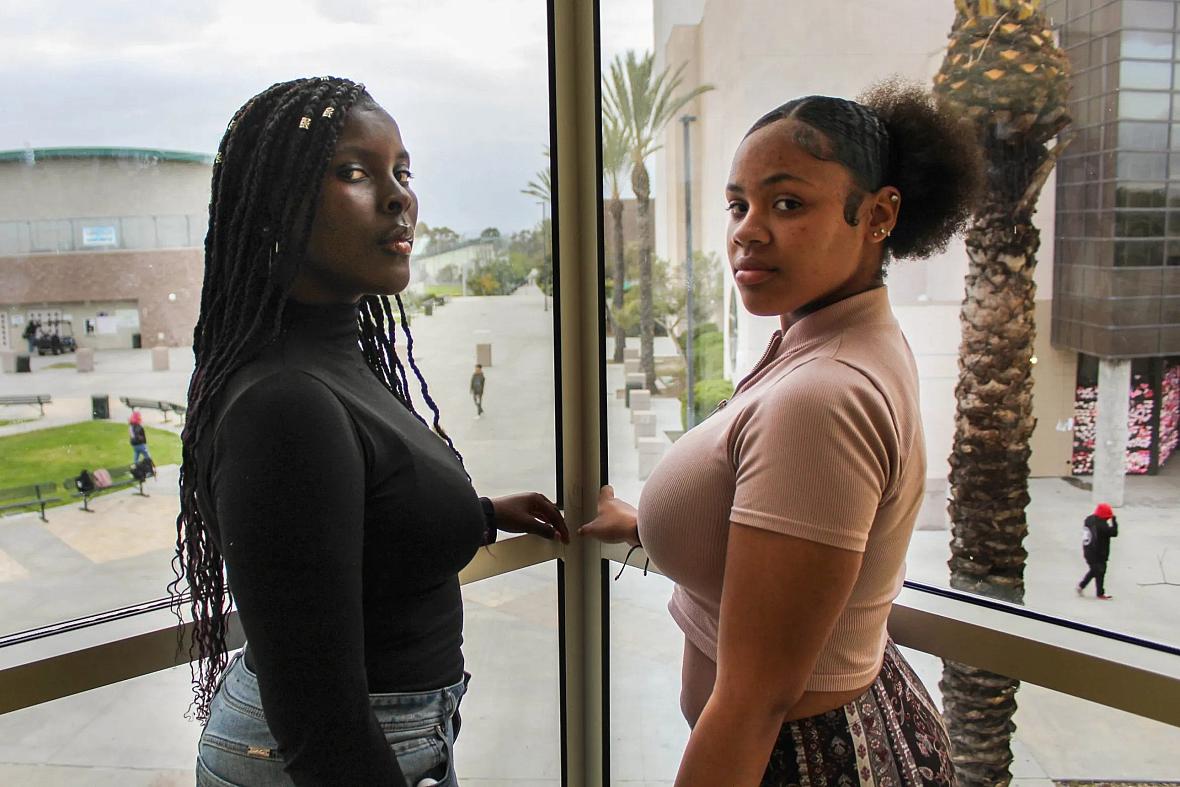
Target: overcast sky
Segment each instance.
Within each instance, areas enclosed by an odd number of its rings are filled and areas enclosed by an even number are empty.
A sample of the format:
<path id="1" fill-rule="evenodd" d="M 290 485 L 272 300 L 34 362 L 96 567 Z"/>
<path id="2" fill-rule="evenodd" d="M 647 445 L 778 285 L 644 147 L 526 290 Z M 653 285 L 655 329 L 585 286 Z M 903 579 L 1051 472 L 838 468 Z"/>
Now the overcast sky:
<path id="1" fill-rule="evenodd" d="M 520 190 L 546 163 L 542 152 L 549 139 L 545 1 L 531 0 L 155 0 L 140 2 L 56 0 L 0 2 L 0 81 L 4 86 L 4 111 L 0 112 L 0 151 L 31 147 L 84 146 L 142 147 L 213 153 L 229 118 L 245 100 L 274 82 L 301 76 L 331 74 L 361 80 L 397 120 L 412 158 L 423 221 L 471 233 L 492 225 L 508 232 L 536 224 L 541 208 Z M 603 1 L 603 62 L 627 48 L 651 49 L 651 4 L 642 0 Z"/>

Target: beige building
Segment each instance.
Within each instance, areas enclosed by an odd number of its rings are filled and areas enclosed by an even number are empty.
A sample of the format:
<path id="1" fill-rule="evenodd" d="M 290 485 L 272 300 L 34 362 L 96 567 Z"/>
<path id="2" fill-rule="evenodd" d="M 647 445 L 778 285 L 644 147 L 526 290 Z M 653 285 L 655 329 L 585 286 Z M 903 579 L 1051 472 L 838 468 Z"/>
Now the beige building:
<path id="1" fill-rule="evenodd" d="M 777 3 L 761 0 L 734 3 L 723 0 L 654 0 L 654 43 L 658 67 L 685 65 L 683 90 L 705 83 L 715 88 L 694 100 L 682 113 L 696 118 L 689 124 L 694 248 L 726 259 L 723 192 L 732 155 L 750 125 L 764 113 L 797 96 L 811 94 L 855 96 L 871 84 L 894 73 L 929 85 L 940 64 L 955 6 L 912 1 L 889 6 L 888 13 L 871 4 L 853 4 L 846 13 L 835 14 L 823 3 Z M 967 262 L 961 243 L 952 242 L 948 252 L 925 262 L 895 264 L 889 279 L 891 299 L 919 364 L 932 496 L 941 495 L 953 439 L 959 334 L 958 314 Z M 1049 334 L 1053 274 L 1054 182 L 1045 186 L 1036 216 L 1043 236 L 1036 277 L 1038 283 L 1035 412 L 1039 425 L 1033 437 L 1031 466 L 1034 477 L 1069 475 L 1072 435 L 1054 427 L 1073 416 L 1076 354 L 1050 347 Z M 683 123 L 673 121 L 653 162 L 657 254 L 682 261 L 685 244 Z M 761 354 L 778 320 L 751 316 L 735 302 L 731 276 L 725 276 L 725 351 L 727 373 L 741 375 Z M 752 39 L 751 30 L 768 31 Z"/>
<path id="2" fill-rule="evenodd" d="M 201 154 L 154 150 L 109 148 L 55 148 L 0 152 L 0 349 L 25 349 L 22 331 L 29 320 L 67 323 L 79 346 L 98 348 L 190 344 L 199 306 L 212 160 Z"/>

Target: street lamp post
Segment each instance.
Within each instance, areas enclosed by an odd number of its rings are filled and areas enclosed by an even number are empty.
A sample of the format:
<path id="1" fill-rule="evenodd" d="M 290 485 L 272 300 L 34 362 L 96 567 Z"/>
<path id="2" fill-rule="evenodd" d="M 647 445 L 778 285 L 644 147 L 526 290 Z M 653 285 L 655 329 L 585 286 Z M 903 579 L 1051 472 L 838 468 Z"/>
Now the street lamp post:
<path id="1" fill-rule="evenodd" d="M 691 429 L 695 424 L 694 346 L 693 335 L 693 258 L 691 198 L 691 182 L 690 123 L 696 120 L 696 116 L 684 115 L 679 118 L 683 126 L 684 172 L 685 243 L 686 251 L 685 265 L 687 345 L 686 354 L 686 429 Z"/>
<path id="2" fill-rule="evenodd" d="M 542 257 L 543 267 L 547 264 L 550 253 L 548 238 L 548 233 L 546 229 L 546 215 L 547 201 L 541 201 L 537 203 L 541 206 L 541 214 L 542 218 L 541 225 L 542 242 L 543 246 L 542 251 Z M 544 311 L 548 312 L 548 296 L 544 289 L 543 283 L 541 286 L 543 297 Z"/>

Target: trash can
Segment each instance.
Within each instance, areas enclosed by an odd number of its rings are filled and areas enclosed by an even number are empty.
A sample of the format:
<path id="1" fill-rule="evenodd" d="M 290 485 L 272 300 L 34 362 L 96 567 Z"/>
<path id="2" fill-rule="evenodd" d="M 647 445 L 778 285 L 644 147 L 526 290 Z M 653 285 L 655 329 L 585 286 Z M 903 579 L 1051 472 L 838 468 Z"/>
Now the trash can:
<path id="1" fill-rule="evenodd" d="M 15 361 L 15 372 L 20 373 L 31 373 L 31 357 L 27 354 L 17 354 Z"/>
<path id="2" fill-rule="evenodd" d="M 92 418 L 97 420 L 110 418 L 110 412 L 109 395 L 101 394 L 94 394 L 92 397 Z"/>
<path id="3" fill-rule="evenodd" d="M 424 302 L 424 312 L 425 316 L 432 316 L 434 308 L 434 304 L 433 300 L 428 300 Z"/>
<path id="4" fill-rule="evenodd" d="M 133 333 L 131 339 L 133 349 L 138 349 L 142 348 L 142 335 L 139 333 Z"/>

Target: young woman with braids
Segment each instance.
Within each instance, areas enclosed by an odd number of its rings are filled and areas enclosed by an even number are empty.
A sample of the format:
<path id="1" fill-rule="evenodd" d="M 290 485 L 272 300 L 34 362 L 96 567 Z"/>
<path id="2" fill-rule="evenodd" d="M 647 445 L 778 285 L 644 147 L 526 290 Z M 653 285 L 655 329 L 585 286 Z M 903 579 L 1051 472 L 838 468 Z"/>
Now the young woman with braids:
<path id="1" fill-rule="evenodd" d="M 972 135 L 939 110 L 921 89 L 887 82 L 859 102 L 817 95 L 796 99 L 763 116 L 748 132 L 735 154 L 726 191 L 729 264 L 746 310 L 781 321 L 764 355 L 718 411 L 675 443 L 646 483 L 637 511 L 602 488 L 597 518 L 580 531 L 613 542 L 642 543 L 653 563 L 678 583 L 669 608 L 685 635 L 681 705 L 692 730 L 676 782 L 679 787 L 821 784 L 954 785 L 947 737 L 937 710 L 885 631 L 891 603 L 901 588 L 907 547 L 923 495 L 925 460 L 915 362 L 891 309 L 883 279 L 891 259 L 924 257 L 943 247 L 968 218 L 981 175 Z"/>
<path id="2" fill-rule="evenodd" d="M 187 585 L 195 627 L 195 709 L 206 725 L 198 751 L 198 785 L 456 785 L 451 750 L 465 681 L 461 645 L 462 607 L 457 573 L 500 529 L 568 539 L 561 513 L 542 494 L 521 494 L 491 500 L 477 497 L 413 358 L 412 341 L 398 293 L 407 286 L 418 204 L 410 185 L 410 160 L 395 122 L 356 82 L 326 77 L 278 83 L 251 99 L 232 119 L 215 158 L 204 281 L 185 434 L 174 593 Z M 227 666 L 226 616 L 234 603 L 248 644 Z M 407 363 L 432 414 L 433 430 L 412 405 Z M 403 357 L 395 348 L 398 323 L 407 340 Z"/>

